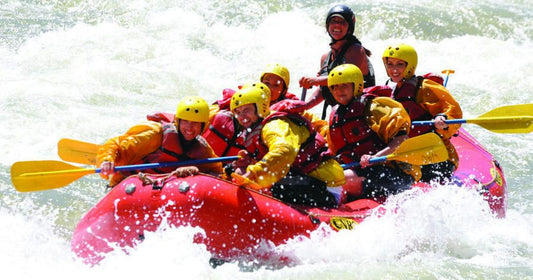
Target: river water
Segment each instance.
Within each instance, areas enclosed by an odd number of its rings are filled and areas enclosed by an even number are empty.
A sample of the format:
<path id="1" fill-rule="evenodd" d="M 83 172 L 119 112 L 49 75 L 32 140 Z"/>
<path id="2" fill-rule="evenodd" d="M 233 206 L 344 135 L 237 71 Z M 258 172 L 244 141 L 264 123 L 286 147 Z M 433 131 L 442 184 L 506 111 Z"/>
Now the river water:
<path id="1" fill-rule="evenodd" d="M 97 267 L 88 267 L 75 258 L 70 249 L 70 238 L 78 221 L 104 194 L 105 182 L 96 175 L 88 175 L 63 188 L 41 192 L 18 193 L 10 182 L 10 167 L 16 161 L 57 160 L 57 142 L 63 137 L 101 144 L 145 118 L 146 114 L 159 111 L 174 112 L 179 98 L 188 95 L 201 95 L 210 102 L 219 98 L 223 89 L 257 79 L 267 63 L 278 62 L 286 65 L 291 73 L 290 91 L 299 94 L 298 78 L 317 73 L 320 55 L 328 50 L 329 39 L 324 29 L 325 13 L 335 3 L 318 0 L 299 1 L 247 0 L 221 1 L 109 0 L 65 1 L 0 0 L 0 143 L 2 154 L 0 161 L 0 265 L 2 278 L 32 279 L 41 276 L 69 279 L 170 277 L 185 279 L 533 279 L 533 165 L 531 145 L 533 134 L 496 134 L 475 125 L 463 126 L 501 162 L 508 182 L 508 210 L 506 219 L 495 219 L 477 195 L 448 186 L 415 198 L 398 197 L 403 211 L 360 224 L 356 230 L 331 235 L 313 234 L 310 239 L 295 240 L 280 248 L 301 260 L 298 265 L 274 270 L 263 267 L 247 272 L 242 265 L 232 263 L 213 269 L 208 264 L 209 254 L 204 247 L 190 241 L 197 229 L 187 228 L 162 230 L 147 236 L 147 240 L 127 255 L 119 252 L 110 255 Z M 371 52 L 378 85 L 387 80 L 380 54 L 390 43 L 405 42 L 414 46 L 419 54 L 418 74 L 447 69 L 455 70 L 447 86 L 460 103 L 466 118 L 473 118 L 501 105 L 531 103 L 533 99 L 533 13 L 531 1 L 405 1 L 347 1 L 357 14 L 356 34 Z"/>

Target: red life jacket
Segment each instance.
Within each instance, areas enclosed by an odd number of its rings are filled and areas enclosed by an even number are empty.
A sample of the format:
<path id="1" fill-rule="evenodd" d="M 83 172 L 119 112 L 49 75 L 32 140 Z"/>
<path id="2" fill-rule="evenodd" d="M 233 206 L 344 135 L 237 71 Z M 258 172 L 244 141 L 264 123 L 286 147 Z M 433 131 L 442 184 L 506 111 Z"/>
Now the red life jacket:
<path id="1" fill-rule="evenodd" d="M 219 105 L 219 109 L 222 110 L 230 110 L 230 106 L 231 100 L 232 97 L 235 92 L 235 90 L 227 88 L 223 90 L 222 94 L 223 98 L 214 102 Z"/>
<path id="2" fill-rule="evenodd" d="M 195 151 L 199 149 L 204 149 L 207 144 L 203 138 L 198 137 L 188 143 L 187 147 L 182 147 L 181 141 L 177 129 L 173 122 L 175 117 L 174 114 L 161 112 L 159 112 L 152 114 L 146 116 L 148 120 L 161 123 L 163 130 L 163 137 L 161 145 L 157 150 L 145 156 L 141 161 L 135 164 L 179 161 L 186 161 L 194 159 L 186 154 L 183 150 L 190 151 Z M 164 167 L 160 168 L 148 169 L 144 170 L 145 173 L 166 173 L 171 172 L 177 168 L 175 167 Z M 136 172 L 121 172 L 127 175 L 136 174 Z"/>
<path id="3" fill-rule="evenodd" d="M 427 73 L 422 76 L 423 78 L 431 80 L 442 85 L 444 84 L 444 80 L 442 76 L 440 74 L 429 72 L 431 73 Z"/>
<path id="4" fill-rule="evenodd" d="M 233 117 L 233 115 L 230 110 L 230 104 L 231 98 L 235 92 L 235 90 L 227 88 L 223 90 L 222 96 L 223 95 L 222 99 L 216 101 L 215 103 L 219 105 L 219 112 L 213 118 L 208 128 L 203 136 L 213 149 L 218 156 L 230 156 L 237 155 L 240 150 L 245 149 L 245 147 L 236 141 L 239 131 L 234 129 L 239 126 L 238 122 Z M 282 103 L 286 100 L 299 100 L 296 95 L 287 92 L 281 101 Z M 273 103 L 271 109 L 276 110 L 275 103 Z"/>
<path id="5" fill-rule="evenodd" d="M 297 114 L 292 114 L 285 112 L 274 112 L 267 117 L 258 125 L 250 131 L 245 130 L 241 135 L 241 140 L 252 157 L 256 159 L 262 159 L 268 152 L 268 148 L 263 142 L 261 138 L 261 131 L 265 124 L 269 121 L 277 118 L 286 117 L 297 124 L 306 126 L 310 133 L 309 138 L 302 144 L 294 162 L 291 168 L 292 171 L 302 174 L 306 174 L 314 170 L 323 162 L 332 158 L 333 158 L 333 155 L 327 146 L 327 144 L 323 137 L 318 132 L 317 134 L 310 122 L 303 117 Z"/>
<path id="6" fill-rule="evenodd" d="M 416 98 L 420 87 L 422 84 L 424 78 L 420 76 L 414 76 L 409 79 L 404 81 L 400 87 L 396 87 L 393 93 L 392 98 L 403 105 L 403 106 L 408 113 L 412 121 L 425 120 L 429 120 L 433 119 L 433 116 L 416 102 Z M 412 137 L 424 134 L 432 131 L 435 129 L 431 126 L 415 126 L 410 129 L 409 137 Z"/>
<path id="7" fill-rule="evenodd" d="M 237 155 L 239 151 L 246 148 L 242 145 L 238 144 L 236 140 L 239 132 L 235 128 L 239 126 L 237 120 L 233 118 L 233 114 L 227 110 L 220 110 L 213 118 L 208 128 L 204 133 L 203 136 L 218 156 L 232 156 Z"/>
<path id="8" fill-rule="evenodd" d="M 285 94 L 280 96 L 277 100 L 271 100 L 271 106 L 275 105 L 278 102 L 286 100 L 300 100 L 295 94 L 287 92 L 285 92 Z M 272 107 L 271 108 L 272 110 Z"/>
<path id="9" fill-rule="evenodd" d="M 175 117 L 175 115 L 170 113 L 161 112 L 157 112 L 157 113 L 147 115 L 147 120 L 157 122 L 173 122 Z"/>
<path id="10" fill-rule="evenodd" d="M 351 103 L 346 106 L 340 105 L 335 106 L 331 113 L 329 122 L 330 126 L 329 131 L 329 139 L 332 146 L 332 150 L 336 151 L 337 159 L 343 163 L 349 163 L 359 161 L 361 156 L 365 154 L 374 154 L 381 150 L 387 146 L 370 127 L 366 119 L 365 111 L 372 97 L 364 96 L 359 99 L 354 99 Z"/>
<path id="11" fill-rule="evenodd" d="M 377 85 L 379 86 L 374 86 L 366 88 L 363 89 L 363 96 L 375 98 L 376 97 L 387 97 L 391 98 L 392 94 L 392 88 L 386 85 Z"/>
<path id="12" fill-rule="evenodd" d="M 298 99 L 284 99 L 272 104 L 271 103 L 270 109 L 273 111 L 292 113 L 301 113 L 305 111 L 305 108 L 306 102 Z"/>

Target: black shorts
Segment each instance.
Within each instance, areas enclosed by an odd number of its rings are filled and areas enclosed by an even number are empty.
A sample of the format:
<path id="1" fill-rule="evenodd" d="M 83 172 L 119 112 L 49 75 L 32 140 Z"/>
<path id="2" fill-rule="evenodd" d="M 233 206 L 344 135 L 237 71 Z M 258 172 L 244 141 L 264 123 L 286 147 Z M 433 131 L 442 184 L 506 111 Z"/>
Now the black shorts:
<path id="1" fill-rule="evenodd" d="M 363 197 L 384 197 L 402 192 L 409 189 L 414 182 L 412 176 L 405 173 L 398 168 L 394 168 L 386 165 L 376 165 L 363 168 L 358 168 L 354 170 L 358 176 L 367 178 L 363 182 Z"/>
<path id="2" fill-rule="evenodd" d="M 439 182 L 437 183 L 442 183 L 446 180 L 451 179 L 455 171 L 455 167 L 454 163 L 448 160 L 443 162 L 427 165 L 421 166 L 422 176 L 420 181 L 428 183 L 432 181 Z"/>
<path id="3" fill-rule="evenodd" d="M 271 187 L 272 196 L 288 203 L 295 204 L 306 205 L 315 207 L 336 208 L 337 206 L 337 202 L 333 194 L 330 193 L 327 189 L 326 183 L 306 175 L 302 175 L 293 173 L 290 173 Z"/>

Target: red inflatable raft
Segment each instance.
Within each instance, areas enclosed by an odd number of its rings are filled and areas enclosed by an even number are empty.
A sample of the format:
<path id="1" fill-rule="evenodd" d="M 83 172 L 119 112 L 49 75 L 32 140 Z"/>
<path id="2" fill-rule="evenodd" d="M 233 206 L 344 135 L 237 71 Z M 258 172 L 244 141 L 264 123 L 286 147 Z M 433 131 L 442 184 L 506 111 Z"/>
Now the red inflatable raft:
<path id="1" fill-rule="evenodd" d="M 81 219 L 74 232 L 72 240 L 72 248 L 76 255 L 91 264 L 96 264 L 115 248 L 125 248 L 134 246 L 144 239 L 145 232 L 157 230 L 164 220 L 173 227 L 187 226 L 200 227 L 205 231 L 205 235 L 198 235 L 194 241 L 205 245 L 215 259 L 226 260 L 255 259 L 265 257 L 259 248 L 259 244 L 265 241 L 277 246 L 299 235 L 307 236 L 319 227 L 321 223 L 326 223 L 336 230 L 343 229 L 351 229 L 371 214 L 383 211 L 378 202 L 368 199 L 360 199 L 341 206 L 337 209 L 325 209 L 288 205 L 266 194 L 240 187 L 231 182 L 203 174 L 182 178 L 172 176 L 148 176 L 143 180 L 137 176 L 131 176 L 116 186 Z M 495 159 L 475 140 L 465 131 L 461 129 L 458 137 L 454 137 L 453 142 L 460 155 L 460 165 L 455 176 L 460 186 L 477 189 L 485 198 L 496 216 L 504 217 L 506 208 L 506 183 L 501 168 Z"/>

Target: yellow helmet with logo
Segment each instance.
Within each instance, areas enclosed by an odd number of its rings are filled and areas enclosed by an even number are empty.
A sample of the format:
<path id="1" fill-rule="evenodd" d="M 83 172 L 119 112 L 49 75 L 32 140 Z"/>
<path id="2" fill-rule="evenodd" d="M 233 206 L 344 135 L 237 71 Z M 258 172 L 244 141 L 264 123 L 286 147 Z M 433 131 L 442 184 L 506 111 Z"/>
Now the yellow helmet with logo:
<path id="1" fill-rule="evenodd" d="M 199 97 L 193 96 L 189 96 L 191 97 L 186 97 L 181 100 L 178 105 L 176 114 L 175 119 L 181 119 L 190 121 L 201 122 L 205 124 L 209 123 L 209 106 L 207 102 L 203 99 Z"/>
<path id="2" fill-rule="evenodd" d="M 266 91 L 262 90 L 258 87 L 252 86 L 244 86 L 234 93 L 231 99 L 230 107 L 233 112 L 235 109 L 248 104 L 255 104 L 257 109 L 257 113 L 259 117 L 264 118 L 270 114 L 270 90 L 267 95 Z"/>
<path id="3" fill-rule="evenodd" d="M 361 70 L 356 66 L 352 64 L 343 64 L 338 66 L 331 70 L 328 76 L 328 87 L 331 89 L 332 86 L 346 83 L 354 83 L 354 96 L 358 96 L 362 94 L 363 89 L 364 85 L 364 79 Z"/>
<path id="4" fill-rule="evenodd" d="M 282 79 L 284 81 L 286 90 L 289 86 L 290 80 L 290 74 L 288 69 L 284 66 L 280 64 L 276 63 L 277 64 L 269 64 L 263 72 L 260 77 L 260 80 L 263 81 L 264 76 L 267 74 L 272 74 L 276 75 Z"/>
<path id="5" fill-rule="evenodd" d="M 386 68 L 387 64 L 387 58 L 393 58 L 400 59 L 406 62 L 407 64 L 403 74 L 403 78 L 408 79 L 412 77 L 415 73 L 416 68 L 418 59 L 416 50 L 412 46 L 405 44 L 401 43 L 394 46 L 390 46 L 386 48 L 384 52 L 382 58 Z"/>

